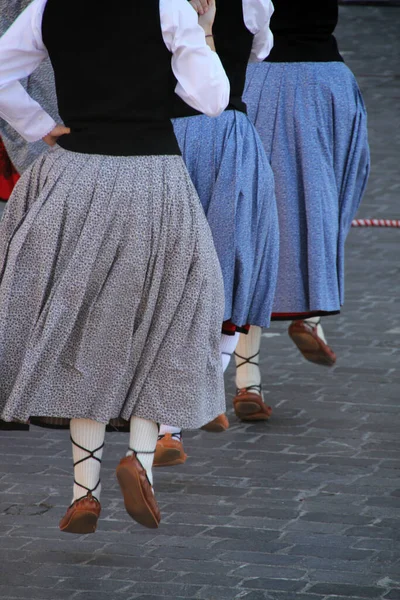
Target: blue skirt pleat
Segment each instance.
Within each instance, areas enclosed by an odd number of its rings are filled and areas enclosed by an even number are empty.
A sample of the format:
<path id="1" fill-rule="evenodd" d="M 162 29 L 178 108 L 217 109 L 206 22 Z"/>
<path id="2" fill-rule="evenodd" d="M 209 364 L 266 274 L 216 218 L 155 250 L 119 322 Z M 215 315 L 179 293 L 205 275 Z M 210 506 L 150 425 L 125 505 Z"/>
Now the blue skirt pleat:
<path id="1" fill-rule="evenodd" d="M 225 292 L 225 311 L 224 320 L 230 320 L 238 326 L 249 324 L 267 327 L 269 325 L 275 293 L 279 253 L 279 230 L 272 172 L 257 132 L 245 114 L 229 110 L 216 119 L 202 115 L 173 120 L 174 129 L 185 163 L 198 194 L 209 224 L 223 275 Z"/>
<path id="2" fill-rule="evenodd" d="M 260 136 L 274 173 L 280 232 L 279 272 L 273 311 L 278 312 L 338 311 L 344 300 L 344 244 L 367 183 L 369 171 L 369 154 L 366 110 L 356 81 L 352 73 L 342 62 L 328 63 L 262 63 L 249 65 L 244 98 L 248 107 L 248 113 Z"/>

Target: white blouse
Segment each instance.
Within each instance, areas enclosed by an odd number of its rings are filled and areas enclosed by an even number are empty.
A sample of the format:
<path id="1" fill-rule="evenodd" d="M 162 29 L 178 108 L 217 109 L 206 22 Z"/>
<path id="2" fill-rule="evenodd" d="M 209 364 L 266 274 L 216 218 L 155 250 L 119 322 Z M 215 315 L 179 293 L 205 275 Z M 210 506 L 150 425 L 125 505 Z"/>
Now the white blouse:
<path id="1" fill-rule="evenodd" d="M 243 0 L 243 11 L 245 24 L 247 28 L 254 36 L 252 50 L 250 58 L 250 62 L 262 61 L 268 56 L 272 49 L 273 45 L 273 35 L 270 29 L 270 20 L 274 11 L 274 7 L 271 0 Z"/>
<path id="2" fill-rule="evenodd" d="M 203 29 L 198 24 L 198 18 L 196 13 L 186 0 L 160 0 L 160 11 L 162 34 L 166 46 L 172 54 L 172 69 L 178 82 L 175 91 L 184 101 L 197 110 L 209 116 L 217 116 L 228 106 L 230 89 L 229 82 L 218 55 L 211 50 L 206 43 Z M 0 39 L 0 116 L 12 126 L 22 137 L 31 142 L 41 139 L 53 129 L 56 123 L 24 89 L 18 81 L 31 74 L 48 55 L 43 42 L 41 28 L 43 13 L 48 0 L 34 0 Z"/>

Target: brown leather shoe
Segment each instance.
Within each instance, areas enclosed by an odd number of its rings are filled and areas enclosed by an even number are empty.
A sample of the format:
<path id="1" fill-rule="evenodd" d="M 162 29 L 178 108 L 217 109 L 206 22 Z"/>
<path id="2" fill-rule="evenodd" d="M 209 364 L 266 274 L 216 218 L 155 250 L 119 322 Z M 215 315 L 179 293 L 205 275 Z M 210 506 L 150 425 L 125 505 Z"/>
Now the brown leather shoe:
<path id="1" fill-rule="evenodd" d="M 159 508 L 145 470 L 135 455 L 123 457 L 116 469 L 117 478 L 123 495 L 126 510 L 133 520 L 146 527 L 154 529 L 159 527 L 161 516 Z"/>
<path id="2" fill-rule="evenodd" d="M 270 419 L 272 412 L 272 408 L 264 403 L 261 395 L 257 393 L 249 391 L 245 388 L 239 390 L 233 400 L 234 409 L 237 417 L 243 421 L 265 421 Z"/>
<path id="3" fill-rule="evenodd" d="M 200 428 L 208 432 L 218 433 L 226 431 L 229 427 L 229 422 L 225 414 L 221 414 L 213 420 Z"/>
<path id="4" fill-rule="evenodd" d="M 155 456 L 153 466 L 156 467 L 173 466 L 185 463 L 187 459 L 187 455 L 184 451 L 182 439 L 173 438 L 173 434 L 168 433 L 159 437 L 157 442 Z"/>
<path id="5" fill-rule="evenodd" d="M 60 531 L 77 534 L 85 534 L 94 533 L 96 530 L 98 520 L 101 510 L 100 502 L 89 492 L 86 496 L 74 502 L 68 509 L 65 515 L 59 523 Z"/>
<path id="6" fill-rule="evenodd" d="M 303 320 L 292 322 L 289 327 L 288 334 L 300 351 L 305 359 L 316 364 L 329 367 L 334 365 L 336 362 L 336 356 L 332 349 L 319 337 L 318 332 L 317 325 L 311 324 Z"/>

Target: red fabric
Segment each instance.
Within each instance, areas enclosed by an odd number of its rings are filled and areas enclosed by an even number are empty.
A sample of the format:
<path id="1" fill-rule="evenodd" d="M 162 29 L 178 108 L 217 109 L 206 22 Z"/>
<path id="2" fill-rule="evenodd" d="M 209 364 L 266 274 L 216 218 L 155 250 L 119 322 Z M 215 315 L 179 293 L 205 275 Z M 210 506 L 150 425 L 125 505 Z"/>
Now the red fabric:
<path id="1" fill-rule="evenodd" d="M 0 139 L 0 200 L 7 201 L 12 193 L 13 189 L 19 178 L 19 176 L 12 164 L 7 153 L 1 138 Z"/>
<path id="2" fill-rule="evenodd" d="M 234 335 L 236 332 L 243 333 L 247 334 L 250 328 L 250 325 L 238 326 L 233 323 L 229 320 L 224 322 L 223 321 L 222 329 L 222 333 L 226 335 Z"/>

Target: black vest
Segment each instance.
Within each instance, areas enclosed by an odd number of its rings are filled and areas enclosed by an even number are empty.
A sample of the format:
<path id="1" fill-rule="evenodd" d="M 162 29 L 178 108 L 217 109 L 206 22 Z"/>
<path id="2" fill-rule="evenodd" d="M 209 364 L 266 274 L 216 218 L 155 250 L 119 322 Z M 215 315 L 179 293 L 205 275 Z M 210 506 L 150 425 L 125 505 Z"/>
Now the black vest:
<path id="1" fill-rule="evenodd" d="M 343 61 L 338 49 L 336 39 L 332 36 L 338 21 L 338 0 L 274 0 L 275 10 L 271 20 L 271 29 L 274 36 L 274 46 L 270 54 L 265 60 L 269 62 L 316 62 Z"/>
<path id="2" fill-rule="evenodd" d="M 164 43 L 162 35 L 158 0 L 121 0 L 105 11 L 100 0 L 48 0 L 44 13 L 42 26 L 43 40 L 48 50 L 55 74 L 59 113 L 65 124 L 71 128 L 71 134 L 61 137 L 58 142 L 63 148 L 77 152 L 112 155 L 142 155 L 181 154 L 169 119 L 173 107 L 175 82 L 171 68 L 171 55 Z"/>
<path id="3" fill-rule="evenodd" d="M 253 36 L 245 26 L 242 0 L 218 0 L 216 17 L 214 22 L 213 31 L 216 49 L 230 82 L 230 101 L 226 110 L 238 110 L 246 113 L 246 106 L 242 99 L 245 84 L 246 70 L 252 47 Z M 183 117 L 202 114 L 188 106 L 178 97 L 175 102 L 173 117 Z"/>

